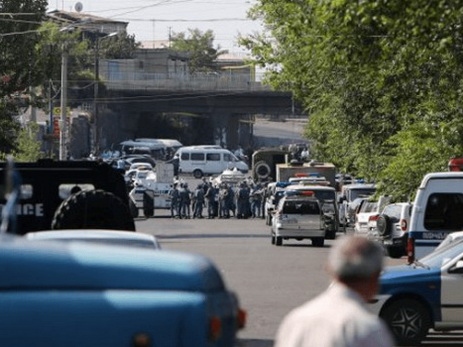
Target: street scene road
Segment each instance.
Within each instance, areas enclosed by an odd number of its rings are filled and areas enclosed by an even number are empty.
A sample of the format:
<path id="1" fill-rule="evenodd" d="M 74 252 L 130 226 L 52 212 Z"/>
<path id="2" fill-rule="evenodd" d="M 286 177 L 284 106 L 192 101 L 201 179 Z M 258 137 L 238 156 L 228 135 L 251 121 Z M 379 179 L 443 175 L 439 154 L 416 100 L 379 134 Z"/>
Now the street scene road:
<path id="1" fill-rule="evenodd" d="M 240 332 L 237 347 L 273 347 L 273 340 L 280 321 L 291 309 L 314 297 L 325 289 L 329 284 L 329 278 L 325 271 L 325 261 L 333 241 L 327 240 L 323 248 L 313 247 L 308 240 L 303 241 L 287 240 L 281 248 L 271 245 L 269 228 L 262 219 L 171 219 L 167 210 L 156 210 L 156 215 L 149 219 L 139 218 L 136 222 L 137 231 L 158 236 L 162 249 L 197 253 L 209 257 L 219 268 L 229 288 L 238 294 L 242 307 L 249 313 L 246 328 Z M 431 332 L 422 345 L 429 346 L 463 346 L 463 332 L 441 333 Z M 396 265 L 405 263 L 405 258 L 399 259 L 386 258 L 386 265 Z"/>

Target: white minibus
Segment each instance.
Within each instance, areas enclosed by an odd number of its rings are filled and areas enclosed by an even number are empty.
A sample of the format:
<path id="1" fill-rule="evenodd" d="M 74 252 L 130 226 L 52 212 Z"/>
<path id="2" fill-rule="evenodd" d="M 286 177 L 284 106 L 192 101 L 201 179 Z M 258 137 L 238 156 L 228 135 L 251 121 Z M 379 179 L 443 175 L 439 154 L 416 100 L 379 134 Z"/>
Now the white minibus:
<path id="1" fill-rule="evenodd" d="M 179 158 L 179 173 L 192 173 L 195 178 L 200 178 L 208 174 L 221 174 L 224 170 L 235 168 L 243 173 L 247 173 L 249 169 L 248 165 L 244 162 L 239 160 L 236 156 L 226 149 L 210 146 L 187 146 L 179 149 L 174 156 Z"/>
<path id="2" fill-rule="evenodd" d="M 147 138 L 136 138 L 135 141 L 137 142 L 158 143 L 165 146 L 166 154 L 166 158 L 167 160 L 172 158 L 176 151 L 183 146 L 183 144 L 177 140 L 173 139 L 169 139 Z"/>
<path id="3" fill-rule="evenodd" d="M 153 159 L 158 160 L 164 160 L 166 156 L 166 146 L 159 142 L 145 142 L 128 140 L 120 143 L 120 149 L 122 153 L 126 154 L 145 154 L 150 155 Z"/>

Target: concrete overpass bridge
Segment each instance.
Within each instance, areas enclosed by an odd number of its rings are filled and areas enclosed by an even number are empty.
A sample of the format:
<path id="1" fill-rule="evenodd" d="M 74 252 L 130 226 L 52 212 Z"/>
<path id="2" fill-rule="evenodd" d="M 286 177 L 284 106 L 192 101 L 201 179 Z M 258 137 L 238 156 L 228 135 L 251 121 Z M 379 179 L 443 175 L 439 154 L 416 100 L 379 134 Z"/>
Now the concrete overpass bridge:
<path id="1" fill-rule="evenodd" d="M 293 102 L 291 93 L 287 92 L 273 91 L 267 86 L 253 80 L 252 76 L 239 74 L 179 75 L 171 74 L 131 72 L 127 70 L 116 71 L 107 65 L 100 67 L 100 75 L 105 84 L 98 94 L 98 116 L 97 123 L 99 148 L 103 149 L 127 139 L 139 137 L 153 137 L 176 138 L 185 144 L 219 144 L 226 147 L 235 148 L 239 145 L 245 148 L 253 145 L 253 126 L 255 115 L 269 115 L 275 117 L 283 117 L 302 113 L 300 107 Z"/>

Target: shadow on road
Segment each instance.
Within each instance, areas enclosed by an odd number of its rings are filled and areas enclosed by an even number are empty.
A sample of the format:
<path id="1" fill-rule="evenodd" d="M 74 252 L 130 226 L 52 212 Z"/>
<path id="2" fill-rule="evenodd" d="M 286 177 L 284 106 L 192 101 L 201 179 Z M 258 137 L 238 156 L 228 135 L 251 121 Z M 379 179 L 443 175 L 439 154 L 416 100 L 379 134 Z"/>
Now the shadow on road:
<path id="1" fill-rule="evenodd" d="M 272 347 L 274 343 L 274 341 L 273 340 L 253 339 L 238 339 L 237 344 L 236 342 L 236 347 Z"/>
<path id="2" fill-rule="evenodd" d="M 160 239 L 181 239 L 183 238 L 188 239 L 192 239 L 215 238 L 268 238 L 268 236 L 267 235 L 255 234 L 250 234 L 246 233 L 247 234 L 193 234 L 186 234 L 164 235 L 158 235 L 157 237 Z"/>

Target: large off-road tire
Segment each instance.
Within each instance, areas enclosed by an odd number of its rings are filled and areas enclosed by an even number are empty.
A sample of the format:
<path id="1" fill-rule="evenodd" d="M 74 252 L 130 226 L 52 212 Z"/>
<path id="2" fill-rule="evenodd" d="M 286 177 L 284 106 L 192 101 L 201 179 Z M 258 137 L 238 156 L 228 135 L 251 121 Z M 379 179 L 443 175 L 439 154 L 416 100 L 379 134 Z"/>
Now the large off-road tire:
<path id="1" fill-rule="evenodd" d="M 378 233 L 382 236 L 387 236 L 391 234 L 392 230 L 392 224 L 390 218 L 386 215 L 380 215 L 377 220 L 377 229 Z"/>
<path id="2" fill-rule="evenodd" d="M 271 173 L 271 169 L 268 163 L 267 162 L 262 160 L 262 161 L 257 162 L 254 167 L 254 173 L 256 177 L 263 180 L 268 178 L 268 177 Z"/>
<path id="3" fill-rule="evenodd" d="M 63 201 L 56 211 L 52 223 L 51 228 L 55 230 L 60 229 L 109 229 L 118 230 L 135 231 L 135 224 L 128 208 L 121 199 L 112 193 L 101 190 L 89 190 L 82 191 L 72 195 L 67 199 Z"/>
<path id="4" fill-rule="evenodd" d="M 387 306 L 381 311 L 380 315 L 388 325 L 395 339 L 396 343 L 400 346 L 418 346 L 426 336 L 432 324 L 430 314 L 427 308 L 417 300 L 409 299 L 402 299 L 393 302 Z"/>

